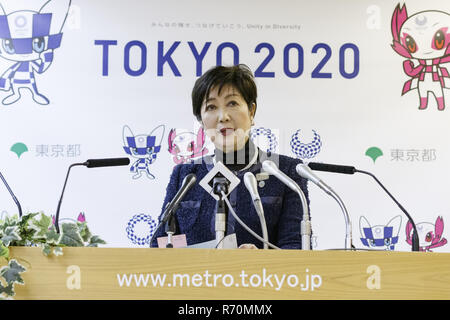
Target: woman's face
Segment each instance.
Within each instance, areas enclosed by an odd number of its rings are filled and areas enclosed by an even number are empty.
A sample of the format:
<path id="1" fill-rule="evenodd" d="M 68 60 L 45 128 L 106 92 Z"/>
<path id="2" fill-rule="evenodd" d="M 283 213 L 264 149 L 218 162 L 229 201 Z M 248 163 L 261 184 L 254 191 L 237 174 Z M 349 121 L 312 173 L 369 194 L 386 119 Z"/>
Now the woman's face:
<path id="1" fill-rule="evenodd" d="M 224 85 L 219 95 L 217 87 L 213 87 L 210 91 L 209 96 L 205 98 L 201 110 L 201 119 L 205 131 L 217 148 L 225 152 L 242 149 L 248 139 L 250 130 L 255 109 L 255 104 L 253 103 L 250 110 L 246 102 L 237 89 L 230 85 Z"/>

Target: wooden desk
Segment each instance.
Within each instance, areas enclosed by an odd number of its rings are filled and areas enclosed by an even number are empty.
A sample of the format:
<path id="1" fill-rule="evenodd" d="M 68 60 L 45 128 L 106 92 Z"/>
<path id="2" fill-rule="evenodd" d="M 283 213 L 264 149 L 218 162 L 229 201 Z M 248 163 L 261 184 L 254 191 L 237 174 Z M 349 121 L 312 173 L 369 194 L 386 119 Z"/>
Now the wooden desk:
<path id="1" fill-rule="evenodd" d="M 12 247 L 10 254 L 29 269 L 23 276 L 25 286 L 16 285 L 16 299 L 114 299 L 203 300 L 248 299 L 253 300 L 336 299 L 450 299 L 450 253 L 337 251 L 263 250 L 243 250 L 127 248 L 63 248 L 64 255 L 45 257 L 39 248 Z M 165 275 L 165 282 L 153 285 L 153 281 L 162 280 Z M 6 265 L 4 260 L 0 265 Z"/>

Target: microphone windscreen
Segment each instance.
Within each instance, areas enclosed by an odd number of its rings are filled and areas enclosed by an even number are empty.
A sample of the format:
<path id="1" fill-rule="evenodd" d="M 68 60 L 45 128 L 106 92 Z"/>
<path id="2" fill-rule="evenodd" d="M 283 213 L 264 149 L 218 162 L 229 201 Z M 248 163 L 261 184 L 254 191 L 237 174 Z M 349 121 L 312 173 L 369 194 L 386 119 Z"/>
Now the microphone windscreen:
<path id="1" fill-rule="evenodd" d="M 226 181 L 226 186 L 227 184 L 225 195 L 228 195 L 240 182 L 239 178 L 229 169 L 220 161 L 217 161 L 212 169 L 210 169 L 208 173 L 200 180 L 199 185 L 209 194 L 216 200 L 220 200 L 219 195 L 215 193 L 214 186 L 214 180 Z"/>
<path id="2" fill-rule="evenodd" d="M 182 186 L 187 186 L 188 189 L 192 188 L 194 185 L 197 179 L 195 174 L 194 173 L 190 173 L 192 174 L 189 174 L 184 178 L 182 182 Z"/>
<path id="3" fill-rule="evenodd" d="M 249 172 L 246 172 L 244 175 L 244 183 L 251 196 L 253 201 L 257 200 L 261 200 L 260 199 L 257 187 L 257 182 L 256 178 L 253 173 Z"/>
<path id="4" fill-rule="evenodd" d="M 332 164 L 320 163 L 311 162 L 307 165 L 313 170 L 338 173 L 347 174 L 354 174 L 356 171 L 355 167 L 351 166 L 336 165 Z"/>
<path id="5" fill-rule="evenodd" d="M 100 167 L 117 166 L 121 166 L 128 165 L 130 162 L 129 158 L 108 158 L 106 159 L 90 159 L 86 161 L 86 166 L 89 168 Z"/>

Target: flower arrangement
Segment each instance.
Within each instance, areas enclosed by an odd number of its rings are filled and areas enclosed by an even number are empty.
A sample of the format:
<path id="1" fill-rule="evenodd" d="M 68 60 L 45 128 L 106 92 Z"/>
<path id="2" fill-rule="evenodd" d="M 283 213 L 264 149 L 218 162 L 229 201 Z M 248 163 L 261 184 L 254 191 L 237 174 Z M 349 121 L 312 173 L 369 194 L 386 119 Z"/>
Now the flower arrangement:
<path id="1" fill-rule="evenodd" d="M 26 268 L 15 259 L 11 259 L 9 247 L 16 246 L 41 247 L 44 255 L 48 256 L 52 254 L 58 256 L 63 254 L 63 247 L 96 247 L 100 244 L 106 244 L 106 242 L 91 233 L 87 225 L 84 213 L 80 213 L 76 222 L 65 222 L 60 225 L 60 233 L 57 233 L 55 225 L 54 217 L 45 215 L 42 211 L 37 213 L 29 213 L 20 217 L 16 216 L 0 219 L 0 259 L 6 259 L 7 265 L 0 269 L 0 299 L 11 299 L 15 294 L 14 288 L 15 284 L 24 284 L 21 274 L 26 272 Z"/>

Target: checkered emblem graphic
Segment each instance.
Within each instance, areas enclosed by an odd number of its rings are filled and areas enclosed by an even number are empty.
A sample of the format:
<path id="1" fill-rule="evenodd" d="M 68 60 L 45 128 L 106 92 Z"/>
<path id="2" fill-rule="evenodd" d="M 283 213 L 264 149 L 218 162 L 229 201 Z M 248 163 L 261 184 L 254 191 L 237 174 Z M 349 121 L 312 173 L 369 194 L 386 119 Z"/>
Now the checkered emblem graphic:
<path id="1" fill-rule="evenodd" d="M 399 238 L 399 233 L 401 225 L 401 216 L 399 215 L 390 220 L 386 225 L 378 225 L 372 226 L 367 219 L 363 216 L 360 217 L 360 223 L 361 241 L 364 246 L 371 248 L 382 249 L 390 251 L 395 250 L 395 246 L 398 242 Z"/>
<path id="2" fill-rule="evenodd" d="M 299 129 L 293 134 L 290 142 L 291 150 L 295 154 L 297 158 L 304 159 L 309 159 L 315 157 L 321 151 L 322 143 L 321 139 L 319 135 L 315 130 L 312 130 L 313 134 L 313 141 L 309 143 L 302 142 L 302 139 L 300 134 L 301 130 Z"/>
<path id="3" fill-rule="evenodd" d="M 128 239 L 130 239 L 132 243 L 143 246 L 145 245 L 150 246 L 150 240 L 154 232 L 156 231 L 157 225 L 156 221 L 149 215 L 143 214 L 137 214 L 132 217 L 128 223 L 126 229 Z"/>
<path id="4" fill-rule="evenodd" d="M 6 69 L 0 70 L 0 91 L 6 91 L 6 96 L 0 102 L 4 105 L 11 105 L 21 99 L 21 89 L 25 88 L 29 90 L 33 101 L 41 105 L 48 105 L 50 102 L 48 98 L 38 90 L 36 75 L 46 72 L 54 60 L 54 51 L 60 47 L 63 34 L 62 30 L 70 8 L 71 0 L 48 0 L 37 12 L 28 9 L 6 12 L 2 4 L 0 2 L 0 38 L 1 42 L 0 57 L 7 61 Z"/>
<path id="5" fill-rule="evenodd" d="M 144 134 L 134 135 L 134 134 L 129 126 L 124 125 L 122 135 L 124 144 L 123 149 L 126 153 L 136 159 L 130 168 L 130 172 L 134 174 L 131 178 L 135 179 L 139 179 L 144 172 L 148 179 L 153 180 L 156 178 L 150 170 L 150 166 L 156 161 L 158 153 L 160 153 L 162 141 L 165 130 L 165 125 L 160 125 L 156 127 L 148 134 Z"/>
<path id="6" fill-rule="evenodd" d="M 278 146 L 278 142 L 277 138 L 274 133 L 270 129 L 262 127 L 257 128 L 253 129 L 251 131 L 250 137 L 255 144 L 260 148 L 266 152 L 276 152 L 276 150 Z"/>

